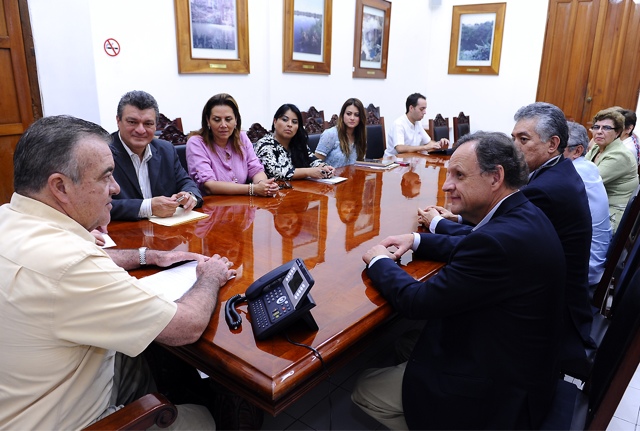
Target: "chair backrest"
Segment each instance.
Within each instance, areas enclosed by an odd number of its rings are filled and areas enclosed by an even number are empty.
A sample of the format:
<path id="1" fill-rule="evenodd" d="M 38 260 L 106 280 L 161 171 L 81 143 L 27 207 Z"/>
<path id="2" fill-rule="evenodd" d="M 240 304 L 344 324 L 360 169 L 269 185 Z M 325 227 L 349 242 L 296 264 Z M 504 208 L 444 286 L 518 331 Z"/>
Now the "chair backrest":
<path id="1" fill-rule="evenodd" d="M 583 391 L 579 391 L 573 383 L 559 379 L 550 411 L 541 428 L 545 430 L 569 430 L 578 429 L 603 430 L 607 428 L 640 362 L 640 269 L 627 281 L 628 285 L 622 294 L 620 305 L 616 315 L 611 318 L 609 327 L 602 340 L 596 354 L 592 370 L 585 382 Z"/>
<path id="2" fill-rule="evenodd" d="M 307 141 L 308 146 L 312 153 L 314 153 L 320 140 L 321 134 L 319 133 L 315 134 L 309 134 L 308 137 L 308 143 Z"/>
<path id="3" fill-rule="evenodd" d="M 611 320 L 609 327 L 596 354 L 591 376 L 585 387 L 589 394 L 589 407 L 587 421 L 587 425 L 591 429 L 606 429 L 620 401 L 640 362 L 640 271 L 636 270 L 625 288 L 615 315 Z"/>
<path id="4" fill-rule="evenodd" d="M 184 133 L 181 118 L 179 117 L 172 121 L 167 117 L 161 113 L 159 113 L 155 134 L 159 138 L 168 141 L 176 145 L 181 144 L 185 144 L 188 138 Z"/>
<path id="5" fill-rule="evenodd" d="M 270 133 L 259 123 L 253 123 L 247 131 L 247 136 L 252 143 L 255 143 L 267 134 Z"/>
<path id="6" fill-rule="evenodd" d="M 188 170 L 186 158 L 186 144 L 180 144 L 174 146 L 178 155 L 180 161 L 184 169 L 188 172 Z"/>
<path id="7" fill-rule="evenodd" d="M 158 116 L 158 120 L 156 124 L 156 134 L 159 135 L 166 126 L 171 123 L 171 120 L 163 114 L 159 112 Z M 181 126 L 181 121 L 180 124 Z"/>
<path id="8" fill-rule="evenodd" d="M 308 111 L 301 111 L 303 122 L 303 126 L 309 135 L 314 134 L 321 133 L 324 129 L 324 111 L 319 111 L 313 106 L 311 106 Z"/>
<path id="9" fill-rule="evenodd" d="M 628 253 L 620 271 L 612 280 L 612 285 L 610 293 L 611 300 L 606 304 L 609 309 L 607 315 L 612 320 L 624 295 L 624 291 L 629 284 L 630 279 L 640 267 L 640 241 L 634 241 L 632 246 Z"/>
<path id="10" fill-rule="evenodd" d="M 626 207 L 617 229 L 610 243 L 606 258 L 605 265 L 602 277 L 593 295 L 592 304 L 596 307 L 601 310 L 602 314 L 606 314 L 606 310 L 611 287 L 613 285 L 615 277 L 619 275 L 629 252 L 637 239 L 640 227 L 638 221 L 640 214 L 640 199 L 637 198 L 640 190 L 640 185 L 630 199 Z"/>
<path id="11" fill-rule="evenodd" d="M 366 125 L 367 133 L 366 158 L 377 159 L 384 157 L 385 147 L 386 149 L 385 137 L 384 124 L 379 124 L 375 125 Z"/>
<path id="12" fill-rule="evenodd" d="M 323 126 L 325 130 L 326 129 L 336 126 L 338 121 L 338 116 L 337 114 L 333 114 L 328 122 L 326 120 Z"/>
<path id="13" fill-rule="evenodd" d="M 449 139 L 449 118 L 443 118 L 441 114 L 437 114 L 434 119 L 429 119 L 429 128 L 428 132 L 432 140 L 438 141 L 444 138 Z"/>
<path id="14" fill-rule="evenodd" d="M 176 126 L 172 123 L 171 123 L 165 127 L 157 138 L 170 142 L 175 145 L 186 144 L 188 137 Z"/>
<path id="15" fill-rule="evenodd" d="M 469 133 L 470 133 L 470 116 L 465 116 L 463 112 L 461 111 L 458 116 L 453 118 L 454 143 L 457 142 L 459 138 Z"/>
<path id="16" fill-rule="evenodd" d="M 371 103 L 366 108 L 366 125 L 376 125 L 380 124 L 380 108 L 375 106 Z"/>

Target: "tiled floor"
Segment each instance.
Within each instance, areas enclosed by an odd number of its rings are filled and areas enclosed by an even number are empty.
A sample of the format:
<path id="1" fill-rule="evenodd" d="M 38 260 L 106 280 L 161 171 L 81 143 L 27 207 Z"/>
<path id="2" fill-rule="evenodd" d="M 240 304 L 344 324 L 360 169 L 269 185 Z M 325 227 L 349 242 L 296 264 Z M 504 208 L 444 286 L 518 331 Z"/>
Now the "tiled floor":
<path id="1" fill-rule="evenodd" d="M 262 430 L 385 430 L 388 429 L 368 416 L 351 402 L 350 395 L 358 374 L 365 368 L 387 366 L 393 363 L 394 350 L 388 348 L 399 335 L 416 324 L 403 320 L 399 320 L 386 329 L 376 344 L 371 346 L 347 366 L 326 380 L 285 411 L 274 418 L 265 414 Z M 636 372 L 614 416 L 607 429 L 609 431 L 640 431 L 640 370 Z"/>
<path id="2" fill-rule="evenodd" d="M 618 407 L 614 416 L 607 429 L 610 431 L 627 431 L 640 430 L 639 411 L 640 413 L 640 366 L 636 371 Z"/>

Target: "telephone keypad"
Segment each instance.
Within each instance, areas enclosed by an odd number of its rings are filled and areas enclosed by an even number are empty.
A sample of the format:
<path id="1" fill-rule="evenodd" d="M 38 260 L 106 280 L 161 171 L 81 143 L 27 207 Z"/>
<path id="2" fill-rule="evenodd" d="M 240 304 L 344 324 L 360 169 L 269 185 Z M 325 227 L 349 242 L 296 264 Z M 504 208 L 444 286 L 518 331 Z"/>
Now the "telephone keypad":
<path id="1" fill-rule="evenodd" d="M 292 310 L 291 304 L 281 284 L 276 287 L 265 295 L 264 298 L 267 308 L 267 313 L 271 321 L 274 322 Z"/>
<path id="2" fill-rule="evenodd" d="M 266 292 L 263 297 L 264 303 L 261 301 L 256 301 L 251 303 L 251 313 L 253 318 L 254 324 L 261 328 L 269 327 L 269 321 L 274 322 L 293 310 L 293 308 L 289 299 L 281 284 L 279 284 L 271 290 Z M 271 284 L 274 285 L 278 282 Z"/>
<path id="3" fill-rule="evenodd" d="M 264 328 L 268 326 L 269 319 L 268 319 L 265 307 L 262 301 L 256 301 L 251 303 L 250 304 L 250 310 L 253 322 L 253 324 L 258 326 L 260 328 Z"/>

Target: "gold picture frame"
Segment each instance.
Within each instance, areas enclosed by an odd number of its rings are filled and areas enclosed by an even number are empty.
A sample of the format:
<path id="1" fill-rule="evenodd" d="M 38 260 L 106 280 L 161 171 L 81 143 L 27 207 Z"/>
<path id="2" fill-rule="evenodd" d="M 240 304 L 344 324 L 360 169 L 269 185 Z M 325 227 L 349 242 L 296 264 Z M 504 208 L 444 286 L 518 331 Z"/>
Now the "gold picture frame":
<path id="1" fill-rule="evenodd" d="M 385 79 L 387 74 L 387 65 L 391 8 L 391 2 L 384 0 L 356 0 L 356 13 L 354 47 L 353 70 L 352 77 L 357 78 L 370 78 Z"/>
<path id="2" fill-rule="evenodd" d="M 212 6 L 204 6 L 195 0 L 174 0 L 176 19 L 176 25 L 178 60 L 179 73 L 208 73 L 231 74 L 246 74 L 250 72 L 247 0 L 215 0 Z"/>
<path id="3" fill-rule="evenodd" d="M 486 4 L 453 6 L 453 14 L 448 74 L 471 74 L 498 75 L 499 71 L 506 7 L 506 3 Z"/>
<path id="4" fill-rule="evenodd" d="M 331 70 L 332 4 L 332 0 L 315 0 L 297 3 L 296 0 L 284 0 L 283 31 L 283 72 L 322 74 L 330 74 Z"/>

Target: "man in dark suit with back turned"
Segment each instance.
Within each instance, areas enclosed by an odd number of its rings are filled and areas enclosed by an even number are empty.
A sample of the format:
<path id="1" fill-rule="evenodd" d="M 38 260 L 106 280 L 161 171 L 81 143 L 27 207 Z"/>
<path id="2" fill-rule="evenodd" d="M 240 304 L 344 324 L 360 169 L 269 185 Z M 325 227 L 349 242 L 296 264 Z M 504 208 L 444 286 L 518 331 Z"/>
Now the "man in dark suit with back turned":
<path id="1" fill-rule="evenodd" d="M 476 225 L 468 235 L 412 234 L 390 237 L 368 251 L 362 258 L 368 265 L 367 273 L 375 285 L 400 314 L 408 318 L 428 320 L 407 363 L 392 367 L 365 371 L 359 379 L 351 399 L 366 412 L 391 429 L 529 429 L 538 427 L 546 415 L 552 400 L 557 376 L 565 265 L 562 247 L 554 228 L 542 211 L 517 190 L 527 182 L 527 170 L 523 154 L 505 134 L 481 132 L 463 137 L 450 160 L 443 190 L 451 195 L 452 209 Z M 448 262 L 436 275 L 423 282 L 417 281 L 394 262 L 411 247 L 418 257 Z"/>
<path id="2" fill-rule="evenodd" d="M 523 151 L 530 172 L 528 185 L 521 190 L 527 198 L 545 213 L 554 226 L 562 243 L 567 265 L 564 323 L 562 347 L 562 371 L 577 377 L 586 375 L 590 367 L 585 349 L 593 349 L 595 345 L 590 335 L 593 317 L 589 302 L 588 279 L 590 248 L 592 233 L 591 217 L 585 187 L 571 160 L 564 158 L 563 153 L 568 141 L 568 127 L 563 112 L 557 107 L 547 103 L 537 102 L 519 109 L 514 116 L 516 122 L 511 136 Z M 468 225 L 453 223 L 449 220 L 439 221 L 438 211 L 431 208 L 426 212 L 420 211 L 419 220 L 429 227 L 432 232 L 455 234 L 464 234 L 472 229 Z M 449 218 L 451 213 L 444 213 Z"/>
<path id="3" fill-rule="evenodd" d="M 119 131 L 112 134 L 112 143 L 111 148 L 116 167 L 113 174 L 121 189 L 120 193 L 114 197 L 111 217 L 115 220 L 135 220 L 152 216 L 171 217 L 179 205 L 187 212 L 202 205 L 203 201 L 200 191 L 181 164 L 176 151 L 172 144 L 166 141 L 154 138 L 159 111 L 157 102 L 151 95 L 143 91 L 130 91 L 123 96 L 118 105 L 116 118 Z"/>

